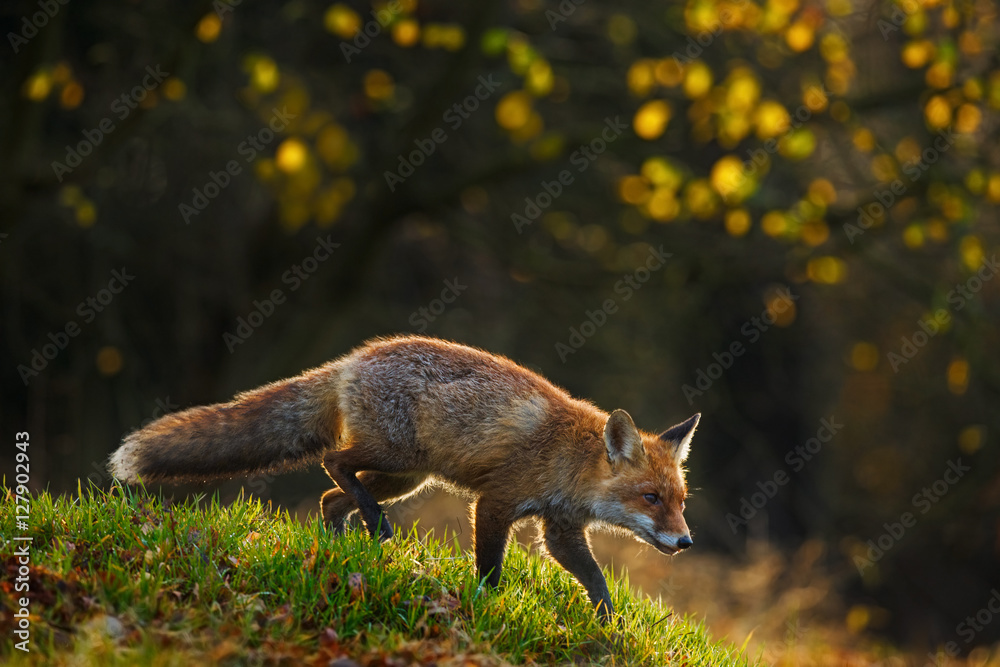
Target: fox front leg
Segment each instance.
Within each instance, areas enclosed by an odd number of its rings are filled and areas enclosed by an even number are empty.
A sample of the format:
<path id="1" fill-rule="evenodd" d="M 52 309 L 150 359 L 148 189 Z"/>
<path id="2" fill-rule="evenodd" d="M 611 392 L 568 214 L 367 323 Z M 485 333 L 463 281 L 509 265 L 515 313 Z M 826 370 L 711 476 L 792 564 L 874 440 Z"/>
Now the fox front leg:
<path id="1" fill-rule="evenodd" d="M 479 579 L 494 587 L 499 585 L 503 561 L 513 520 L 511 511 L 505 505 L 489 501 L 482 496 L 476 503 L 474 514 L 474 540 L 477 564 L 477 574 Z"/>
<path id="2" fill-rule="evenodd" d="M 572 525 L 568 526 L 549 520 L 544 521 L 544 538 L 547 550 L 551 557 L 574 576 L 583 585 L 596 609 L 602 623 L 606 623 L 613 616 L 614 610 L 606 580 L 591 552 L 583 526 Z"/>

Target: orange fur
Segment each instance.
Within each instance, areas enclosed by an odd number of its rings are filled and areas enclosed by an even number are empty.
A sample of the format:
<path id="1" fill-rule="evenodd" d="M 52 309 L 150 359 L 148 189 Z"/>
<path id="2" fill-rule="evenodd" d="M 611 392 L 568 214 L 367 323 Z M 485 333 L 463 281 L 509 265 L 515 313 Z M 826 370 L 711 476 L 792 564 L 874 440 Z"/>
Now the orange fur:
<path id="1" fill-rule="evenodd" d="M 198 407 L 165 416 L 127 437 L 110 461 L 113 474 L 126 482 L 201 479 L 284 470 L 320 460 L 338 487 L 324 494 L 321 504 L 325 523 L 338 530 L 347 516 L 358 510 L 371 532 L 387 540 L 393 531 L 378 504 L 410 496 L 429 482 L 441 482 L 472 495 L 478 574 L 492 584 L 499 583 L 502 560 L 512 525 L 525 518 L 541 519 L 543 540 L 550 555 L 579 579 L 605 617 L 612 609 L 606 583 L 589 549 L 587 529 L 600 525 L 624 529 L 669 555 L 692 544 L 682 512 L 686 490 L 682 467 L 699 415 L 659 435 L 639 431 L 624 410 L 609 415 L 506 358 L 466 346 L 427 337 L 405 336 L 373 340 L 340 358 L 298 376 L 238 395 L 229 403 Z"/>

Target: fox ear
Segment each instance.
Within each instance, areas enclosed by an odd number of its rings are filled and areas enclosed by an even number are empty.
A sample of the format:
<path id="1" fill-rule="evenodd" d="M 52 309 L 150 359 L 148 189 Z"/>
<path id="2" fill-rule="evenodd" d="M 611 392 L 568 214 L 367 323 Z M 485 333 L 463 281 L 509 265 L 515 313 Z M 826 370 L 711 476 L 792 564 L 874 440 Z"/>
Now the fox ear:
<path id="1" fill-rule="evenodd" d="M 700 420 L 700 413 L 697 413 L 688 419 L 668 429 L 659 435 L 659 438 L 671 444 L 673 457 L 679 463 L 685 461 L 688 456 L 690 448 L 690 444 L 697 426 Z"/>
<path id="2" fill-rule="evenodd" d="M 614 464 L 626 461 L 634 461 L 645 452 L 640 435 L 630 415 L 625 410 L 617 409 L 610 414 L 604 429 L 604 438 L 606 446 L 608 459 Z"/>

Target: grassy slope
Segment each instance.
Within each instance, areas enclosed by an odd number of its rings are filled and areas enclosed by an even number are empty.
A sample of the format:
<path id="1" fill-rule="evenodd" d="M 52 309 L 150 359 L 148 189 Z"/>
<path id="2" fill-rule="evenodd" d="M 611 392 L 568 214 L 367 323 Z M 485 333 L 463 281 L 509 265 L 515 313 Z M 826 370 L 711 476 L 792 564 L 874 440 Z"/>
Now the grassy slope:
<path id="1" fill-rule="evenodd" d="M 88 490 L 74 498 L 42 495 L 32 501 L 28 534 L 33 536 L 31 571 L 32 654 L 13 650 L 12 632 L 15 566 L 10 539 L 15 533 L 13 495 L 1 486 L 0 533 L 4 539 L 0 560 L 0 661 L 15 664 L 256 664 L 273 662 L 320 664 L 347 655 L 363 665 L 412 664 L 498 665 L 510 663 L 633 665 L 747 665 L 737 648 L 710 640 L 704 627 L 652 601 L 635 599 L 625 581 L 612 582 L 612 596 L 623 617 L 613 632 L 600 627 L 581 587 L 561 568 L 515 547 L 508 553 L 500 589 L 480 589 L 473 573 L 472 557 L 436 540 L 399 536 L 380 546 L 358 530 L 336 538 L 315 522 L 303 526 L 283 514 L 271 514 L 258 502 L 240 501 L 226 507 L 198 500 L 166 506 L 160 499 L 118 488 L 108 493 Z"/>

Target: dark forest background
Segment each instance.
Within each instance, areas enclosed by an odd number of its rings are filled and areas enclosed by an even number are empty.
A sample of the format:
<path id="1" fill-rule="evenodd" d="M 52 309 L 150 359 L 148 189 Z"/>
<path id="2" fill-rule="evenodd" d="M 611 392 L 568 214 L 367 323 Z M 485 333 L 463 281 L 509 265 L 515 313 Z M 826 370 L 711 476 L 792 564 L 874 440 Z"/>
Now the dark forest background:
<path id="1" fill-rule="evenodd" d="M 108 485 L 103 463 L 124 434 L 167 410 L 207 403 L 317 365 L 376 335 L 419 331 L 503 353 L 606 409 L 625 407 L 643 429 L 662 429 L 700 411 L 704 415 L 688 464 L 694 493 L 687 512 L 699 551 L 750 559 L 756 544 L 792 553 L 806 543 L 825 545 L 819 559 L 854 615 L 843 623 L 921 649 L 955 642 L 964 650 L 1000 639 L 1000 617 L 966 640 L 958 625 L 983 607 L 1000 581 L 1000 280 L 996 280 L 1000 191 L 1000 67 L 994 2 L 749 1 L 625 2 L 512 0 L 507 2 L 127 2 L 3 2 L 0 71 L 0 243 L 3 433 L 31 432 L 33 484 L 57 492 L 75 492 L 78 478 Z M 289 507 L 313 501 L 327 484 L 315 473 L 252 482 L 247 489 Z"/>

